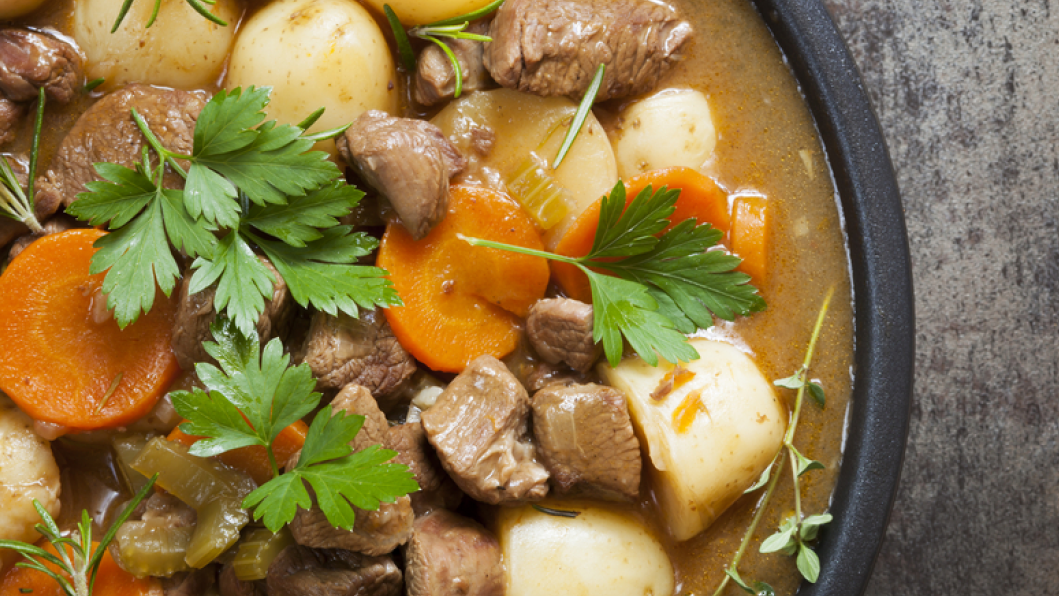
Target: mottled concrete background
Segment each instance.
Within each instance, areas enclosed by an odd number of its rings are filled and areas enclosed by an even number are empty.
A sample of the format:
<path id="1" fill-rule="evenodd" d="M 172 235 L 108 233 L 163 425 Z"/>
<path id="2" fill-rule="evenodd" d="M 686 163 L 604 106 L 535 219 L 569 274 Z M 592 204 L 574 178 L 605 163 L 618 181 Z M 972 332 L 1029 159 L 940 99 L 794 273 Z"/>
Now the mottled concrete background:
<path id="1" fill-rule="evenodd" d="M 902 485 L 868 595 L 1059 595 L 1059 206 L 1059 1 L 1045 0 L 825 0 L 858 63 L 887 138 L 903 196 L 914 264 L 917 319 L 916 394 Z"/>

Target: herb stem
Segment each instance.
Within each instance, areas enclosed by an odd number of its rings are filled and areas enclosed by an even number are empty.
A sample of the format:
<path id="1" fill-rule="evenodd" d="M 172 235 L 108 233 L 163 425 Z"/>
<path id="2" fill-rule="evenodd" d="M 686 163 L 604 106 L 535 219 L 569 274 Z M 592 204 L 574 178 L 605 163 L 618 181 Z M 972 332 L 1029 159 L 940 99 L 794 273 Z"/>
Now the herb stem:
<path id="1" fill-rule="evenodd" d="M 39 157 L 41 132 L 43 127 L 43 122 L 46 99 L 46 95 L 44 87 L 40 87 L 39 92 L 37 110 L 29 164 L 27 184 L 27 198 L 30 209 L 30 213 L 34 211 L 35 180 Z M 39 224 L 34 216 L 34 222 L 39 228 Z"/>
<path id="2" fill-rule="evenodd" d="M 581 259 L 514 245 L 505 244 L 478 238 L 466 236 L 462 234 L 457 234 L 457 237 L 467 242 L 473 246 L 479 246 L 496 249 L 549 259 L 577 266 L 587 272 L 587 268 L 581 264 Z"/>
<path id="3" fill-rule="evenodd" d="M 558 169 L 577 137 L 595 101 L 605 75 L 606 65 L 601 63 L 598 67 L 577 111 L 562 145 L 552 165 L 553 170 Z"/>
<path id="4" fill-rule="evenodd" d="M 784 445 L 788 447 L 792 445 L 794 433 L 798 423 L 808 380 L 806 379 L 820 331 L 834 293 L 833 287 L 828 290 L 817 317 L 803 363 L 798 375 L 803 382 L 797 391 L 794 410 L 790 424 L 784 438 Z"/>

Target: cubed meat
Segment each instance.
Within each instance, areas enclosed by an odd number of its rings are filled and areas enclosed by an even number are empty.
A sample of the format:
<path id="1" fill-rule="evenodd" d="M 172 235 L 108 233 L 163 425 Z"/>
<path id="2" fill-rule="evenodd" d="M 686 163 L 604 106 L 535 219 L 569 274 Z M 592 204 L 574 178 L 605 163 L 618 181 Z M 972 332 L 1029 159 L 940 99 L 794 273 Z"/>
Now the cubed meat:
<path id="1" fill-rule="evenodd" d="M 431 444 L 435 447 L 444 468 L 463 491 L 475 499 L 491 504 L 544 498 L 548 490 L 548 473 L 539 462 L 529 429 L 529 400 L 527 392 L 502 362 L 491 356 L 481 356 L 470 363 L 438 397 L 436 403 L 422 414 L 422 423 Z"/>
<path id="2" fill-rule="evenodd" d="M 504 594 L 504 572 L 500 544 L 495 536 L 475 521 L 445 510 L 438 510 L 416 520 L 412 538 L 405 551 L 406 565 L 405 576 L 408 596 L 500 596 Z"/>
<path id="3" fill-rule="evenodd" d="M 422 516 L 438 508 L 455 509 L 462 500 L 462 493 L 445 472 L 436 454 L 427 439 L 421 421 L 416 421 L 390 427 L 387 446 L 399 453 L 394 461 L 410 466 L 409 467 L 421 489 L 410 495 L 412 508 L 416 516 Z"/>
<path id="4" fill-rule="evenodd" d="M 364 386 L 379 400 L 383 409 L 387 411 L 392 404 L 387 398 L 396 392 L 416 371 L 415 360 L 400 344 L 382 313 L 377 310 L 364 310 L 357 319 L 341 313 L 335 316 L 320 312 L 314 315 L 303 347 L 299 355 L 301 360 L 310 366 L 319 386 L 324 389 L 338 389 L 352 383 Z"/>
<path id="5" fill-rule="evenodd" d="M 269 596 L 267 584 L 266 580 L 250 581 L 242 581 L 237 578 L 234 567 L 230 564 L 226 564 L 222 569 L 219 575 L 218 582 L 219 593 L 223 596 Z"/>
<path id="6" fill-rule="evenodd" d="M 269 596 L 397 596 L 402 594 L 403 582 L 401 571 L 390 556 L 370 557 L 339 549 L 314 549 L 293 545 L 283 550 L 269 567 L 267 582 Z"/>
<path id="7" fill-rule="evenodd" d="M 211 286 L 195 294 L 188 294 L 193 271 L 188 269 L 184 274 L 180 289 L 178 311 L 174 322 L 171 343 L 173 350 L 182 369 L 191 371 L 197 362 L 214 362 L 203 346 L 203 341 L 214 341 L 210 327 L 217 317 L 214 305 L 214 297 L 216 293 L 216 285 Z M 281 336 L 292 311 L 294 302 L 284 281 L 268 260 L 263 257 L 259 257 L 275 278 L 272 298 L 265 301 L 265 307 L 258 320 L 256 328 L 262 345 L 274 337 Z"/>
<path id="8" fill-rule="evenodd" d="M 541 299 L 531 307 L 526 324 L 526 331 L 530 344 L 542 359 L 551 364 L 565 363 L 575 370 L 582 373 L 587 372 L 599 357 L 600 348 L 593 338 L 593 306 L 576 300 L 565 298 Z"/>
<path id="9" fill-rule="evenodd" d="M 59 39 L 39 32 L 18 28 L 0 29 L 0 94 L 13 101 L 22 102 L 38 99 L 39 89 L 43 88 L 50 99 L 66 104 L 79 94 L 82 88 L 82 59 L 76 50 L 69 44 Z"/>
<path id="10" fill-rule="evenodd" d="M 633 430 L 625 397 L 613 387 L 594 384 L 552 384 L 537 392 L 532 401 L 534 430 L 541 459 L 551 475 L 553 485 L 559 495 L 634 501 L 638 498 L 641 473 L 640 445 Z"/>
<path id="11" fill-rule="evenodd" d="M 211 564 L 199 569 L 178 573 L 171 577 L 162 579 L 163 592 L 165 596 L 200 596 L 204 594 L 215 585 L 218 573 L 218 566 Z"/>
<path id="12" fill-rule="evenodd" d="M 0 97 L 0 147 L 14 141 L 17 135 L 22 115 L 26 112 L 23 105 L 2 97 Z"/>
<path id="13" fill-rule="evenodd" d="M 643 93 L 655 87 L 670 65 L 679 59 L 679 52 L 692 34 L 692 27 L 665 4 L 648 0 L 508 0 L 497 12 L 491 27 L 490 35 L 494 41 L 485 45 L 484 62 L 493 79 L 502 86 L 537 95 L 581 97 L 587 89 L 599 64 L 608 65 L 596 102 Z"/>
<path id="14" fill-rule="evenodd" d="M 363 113 L 336 142 L 340 154 L 368 184 L 377 190 L 390 202 L 404 227 L 414 239 L 422 239 L 447 214 L 450 180 L 465 168 L 466 162 L 457 149 L 434 124 L 421 120 L 394 117 L 380 111 L 373 110 Z"/>
<path id="15" fill-rule="evenodd" d="M 454 98 L 456 77 L 451 61 L 444 51 L 435 44 L 428 44 L 419 55 L 414 86 L 414 98 L 419 103 L 429 107 Z M 492 82 L 483 63 L 484 42 L 465 39 L 445 39 L 443 41 L 456 57 L 460 67 L 462 78 L 462 94 L 489 87 Z M 471 23 L 466 32 L 481 35 L 488 35 L 491 19 L 482 19 Z"/>
<path id="16" fill-rule="evenodd" d="M 376 401 L 368 389 L 360 385 L 350 383 L 343 388 L 331 402 L 333 414 L 342 409 L 347 415 L 357 414 L 365 417 L 363 425 L 355 438 L 350 444 L 354 451 L 360 451 L 374 445 L 386 445 L 389 426 L 387 419 L 378 406 Z"/>

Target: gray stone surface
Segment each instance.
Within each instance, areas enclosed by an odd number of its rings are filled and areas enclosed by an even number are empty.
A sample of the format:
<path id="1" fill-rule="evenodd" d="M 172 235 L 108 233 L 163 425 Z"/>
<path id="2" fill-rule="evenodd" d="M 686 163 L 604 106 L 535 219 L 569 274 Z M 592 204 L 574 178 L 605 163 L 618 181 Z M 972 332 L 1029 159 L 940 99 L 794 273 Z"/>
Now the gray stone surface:
<path id="1" fill-rule="evenodd" d="M 889 144 L 903 196 L 913 257 L 917 316 L 916 394 L 902 486 L 868 595 L 1059 595 L 1059 204 L 1059 2 L 1045 0 L 825 0 L 860 67 Z"/>

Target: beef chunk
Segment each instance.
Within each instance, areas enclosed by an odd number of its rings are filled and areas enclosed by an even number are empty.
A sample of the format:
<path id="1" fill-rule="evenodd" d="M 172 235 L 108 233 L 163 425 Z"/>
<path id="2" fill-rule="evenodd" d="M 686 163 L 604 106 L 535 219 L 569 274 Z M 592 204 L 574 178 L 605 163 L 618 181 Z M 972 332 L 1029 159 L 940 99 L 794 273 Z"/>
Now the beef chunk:
<path id="1" fill-rule="evenodd" d="M 403 582 L 401 571 L 390 557 L 371 557 L 337 549 L 316 550 L 300 546 L 289 546 L 281 552 L 269 567 L 267 582 L 269 596 L 397 596 L 402 593 Z"/>
<path id="2" fill-rule="evenodd" d="M 15 140 L 22 115 L 24 114 L 25 108 L 20 104 L 2 97 L 0 97 L 0 147 Z"/>
<path id="3" fill-rule="evenodd" d="M 196 362 L 215 362 L 206 352 L 202 344 L 205 341 L 214 341 L 210 327 L 216 318 L 214 307 L 214 297 L 217 289 L 216 284 L 194 294 L 189 294 L 192 272 L 189 268 L 184 274 L 179 295 L 180 300 L 173 328 L 171 344 L 182 370 L 192 370 Z M 293 309 L 293 301 L 286 285 L 273 266 L 264 257 L 259 257 L 275 278 L 273 296 L 265 302 L 265 307 L 257 322 L 257 332 L 262 344 L 274 337 L 281 335 L 280 331 L 284 328 Z"/>
<path id="4" fill-rule="evenodd" d="M 410 495 L 412 508 L 417 517 L 439 508 L 454 509 L 460 504 L 463 495 L 442 468 L 437 456 L 427 439 L 421 421 L 415 421 L 391 427 L 389 431 L 387 446 L 399 453 L 394 461 L 408 465 L 421 489 Z"/>
<path id="5" fill-rule="evenodd" d="M 543 498 L 547 492 L 548 473 L 538 461 L 528 426 L 529 418 L 529 401 L 527 392 L 507 368 L 498 360 L 490 356 L 481 356 L 470 363 L 438 397 L 436 404 L 422 413 L 422 423 L 430 442 L 436 449 L 444 468 L 464 492 L 477 500 L 492 504 Z"/>
<path id="6" fill-rule="evenodd" d="M 443 50 L 435 44 L 428 44 L 419 55 L 414 86 L 414 98 L 419 103 L 429 107 L 453 98 L 455 91 L 455 71 L 450 60 Z M 465 39 L 448 39 L 444 41 L 456 57 L 461 69 L 462 79 L 462 92 L 466 93 L 488 87 L 492 81 L 483 63 L 484 42 Z M 487 19 L 482 19 L 472 23 L 465 32 L 488 36 L 491 21 Z"/>
<path id="7" fill-rule="evenodd" d="M 13 101 L 23 102 L 37 99 L 40 88 L 44 88 L 49 98 L 66 104 L 80 93 L 82 85 L 82 58 L 71 45 L 59 39 L 38 32 L 15 28 L 0 29 L 0 94 Z"/>
<path id="8" fill-rule="evenodd" d="M 179 573 L 171 577 L 162 580 L 164 596 L 203 596 L 216 582 L 218 569 L 216 565 L 208 565 L 200 569 Z"/>
<path id="9" fill-rule="evenodd" d="M 376 397 L 385 411 L 392 405 L 386 398 L 395 392 L 416 370 L 415 361 L 399 343 L 382 313 L 378 310 L 361 311 L 357 320 L 342 313 L 335 317 L 319 311 L 314 315 L 300 359 L 310 366 L 322 389 L 338 389 L 352 382 L 367 387 Z"/>
<path id="10" fill-rule="evenodd" d="M 378 190 L 392 205 L 405 229 L 417 240 L 423 238 L 447 213 L 450 179 L 465 168 L 466 162 L 455 147 L 434 124 L 421 120 L 393 117 L 384 112 L 372 110 L 361 114 L 336 144 L 342 156 L 368 184 Z"/>
<path id="11" fill-rule="evenodd" d="M 439 510 L 416 520 L 412 539 L 405 552 L 407 592 L 408 596 L 502 596 L 504 592 L 504 572 L 499 542 L 492 534 L 476 522 L 445 510 Z"/>
<path id="12" fill-rule="evenodd" d="M 508 0 L 497 12 L 489 33 L 494 41 L 485 45 L 484 62 L 492 77 L 503 86 L 538 95 L 581 97 L 587 89 L 599 64 L 607 64 L 606 74 L 596 101 L 643 93 L 655 87 L 670 65 L 679 59 L 679 52 L 692 33 L 691 26 L 666 5 L 648 0 Z"/>
<path id="13" fill-rule="evenodd" d="M 195 510 L 169 493 L 155 492 L 145 501 L 145 508 L 141 520 L 146 521 L 152 521 L 161 520 L 167 528 L 193 527 L 197 520 L 197 514 Z"/>
<path id="14" fill-rule="evenodd" d="M 541 299 L 531 307 L 526 324 L 526 332 L 531 345 L 541 358 L 551 364 L 565 363 L 575 370 L 583 373 L 588 371 L 599 357 L 601 351 L 593 338 L 593 306 L 575 300 L 566 298 Z"/>
<path id="15" fill-rule="evenodd" d="M 348 531 L 331 525 L 317 505 L 309 510 L 299 509 L 289 528 L 299 545 L 320 548 L 340 548 L 373 555 L 379 555 L 391 552 L 410 538 L 414 517 L 409 496 L 399 497 L 394 503 L 382 503 L 377 511 L 356 510 L 356 517 L 353 529 Z M 365 423 L 351 445 L 356 451 L 375 444 L 382 444 L 387 447 L 388 423 L 368 391 L 361 386 L 349 385 L 341 391 L 332 403 L 335 412 L 342 410 L 349 414 L 359 414 L 365 416 Z"/>
<path id="16" fill-rule="evenodd" d="M 59 215 L 52 218 L 43 224 L 43 234 L 27 234 L 20 237 L 13 242 L 9 252 L 9 259 L 13 259 L 21 253 L 27 247 L 35 241 L 45 236 L 51 235 L 77 227 L 77 222 L 71 218 L 63 215 Z"/>
<path id="17" fill-rule="evenodd" d="M 38 180 L 36 202 L 51 201 L 56 205 L 60 202 L 67 206 L 76 200 L 77 194 L 86 191 L 85 183 L 99 179 L 92 165 L 99 162 L 109 162 L 132 168 L 141 161 L 141 149 L 146 142 L 131 116 L 130 108 L 136 108 L 165 148 L 183 154 L 190 154 L 193 147 L 193 132 L 198 115 L 206 103 L 207 97 L 202 93 L 159 88 L 142 85 L 131 85 L 104 97 L 85 112 L 64 139 L 47 173 Z M 168 172 L 163 181 L 165 186 L 171 188 L 183 188 L 183 179 L 174 172 Z"/>
<path id="18" fill-rule="evenodd" d="M 219 591 L 222 596 L 268 596 L 267 582 L 265 580 L 253 581 L 242 581 L 237 578 L 234 567 L 230 564 L 223 567 L 219 575 L 218 582 Z"/>
<path id="19" fill-rule="evenodd" d="M 596 498 L 634 500 L 638 497 L 641 472 L 641 457 L 639 443 L 634 433 L 624 396 L 614 388 L 593 384 L 553 384 L 537 392 L 532 401 L 534 431 L 539 443 L 538 449 L 541 458 L 551 475 L 558 494 Z"/>

